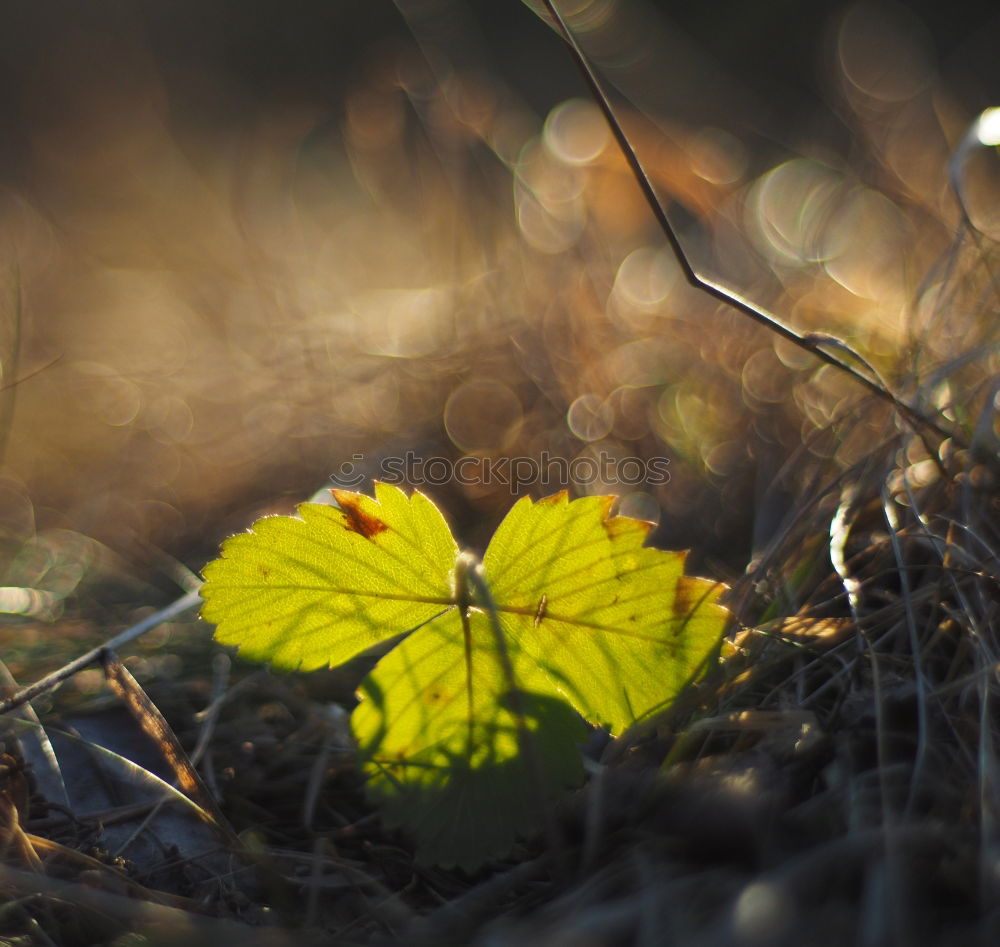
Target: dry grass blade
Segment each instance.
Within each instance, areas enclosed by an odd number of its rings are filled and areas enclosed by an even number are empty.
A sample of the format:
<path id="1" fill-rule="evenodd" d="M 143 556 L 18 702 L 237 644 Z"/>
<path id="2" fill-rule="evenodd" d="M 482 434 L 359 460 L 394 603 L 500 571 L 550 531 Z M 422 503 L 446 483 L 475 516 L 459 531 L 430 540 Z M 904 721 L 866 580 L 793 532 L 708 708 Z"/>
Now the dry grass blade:
<path id="1" fill-rule="evenodd" d="M 145 693 L 139 684 L 110 649 L 105 649 L 100 659 L 109 685 L 114 693 L 121 699 L 147 736 L 151 739 L 172 769 L 181 788 L 210 819 L 211 823 L 236 850 L 242 850 L 242 844 L 230 826 L 211 793 L 207 790 L 172 729 L 156 706 Z"/>

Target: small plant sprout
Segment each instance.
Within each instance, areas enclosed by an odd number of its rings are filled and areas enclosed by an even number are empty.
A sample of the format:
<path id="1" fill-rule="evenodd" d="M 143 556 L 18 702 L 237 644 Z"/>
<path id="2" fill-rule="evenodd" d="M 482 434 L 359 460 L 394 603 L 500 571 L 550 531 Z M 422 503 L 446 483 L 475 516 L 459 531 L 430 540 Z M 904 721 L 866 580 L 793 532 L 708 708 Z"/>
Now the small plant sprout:
<path id="1" fill-rule="evenodd" d="M 297 517 L 269 516 L 224 543 L 221 557 L 205 567 L 204 617 L 217 625 L 216 639 L 239 647 L 244 656 L 282 668 L 306 670 L 339 664 L 376 645 L 397 641 L 364 681 L 351 724 L 369 777 L 368 788 L 389 821 L 410 831 L 423 861 L 474 869 L 488 857 L 506 854 L 517 835 L 536 829 L 547 801 L 584 778 L 578 745 L 586 738 L 585 720 L 617 733 L 669 704 L 717 655 L 729 614 L 718 602 L 724 586 L 684 575 L 684 554 L 644 546 L 651 524 L 611 513 L 614 497 L 520 499 L 495 532 L 482 561 L 460 551 L 442 514 L 425 495 L 378 483 L 374 498 L 335 489 L 338 506 L 302 504 Z"/>

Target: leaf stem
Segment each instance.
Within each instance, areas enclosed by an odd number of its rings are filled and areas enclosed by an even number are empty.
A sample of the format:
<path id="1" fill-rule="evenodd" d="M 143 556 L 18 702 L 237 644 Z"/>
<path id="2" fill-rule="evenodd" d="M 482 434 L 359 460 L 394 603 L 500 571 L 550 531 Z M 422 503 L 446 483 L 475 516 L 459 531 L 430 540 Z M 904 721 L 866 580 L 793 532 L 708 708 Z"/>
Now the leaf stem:
<path id="1" fill-rule="evenodd" d="M 499 611 L 488 582 L 484 575 L 481 562 L 471 553 L 465 552 L 459 558 L 464 564 L 464 581 L 474 589 L 478 602 L 487 613 L 496 646 L 496 652 L 508 690 L 509 707 L 515 719 L 518 737 L 518 742 L 528 778 L 535 788 L 539 807 L 551 851 L 556 855 L 555 866 L 558 873 L 567 877 L 564 847 L 557 827 L 545 805 L 546 796 L 543 769 L 532 734 L 528 726 L 528 709 L 524 693 L 519 686 L 515 676 L 513 664 L 499 617 Z"/>
<path id="2" fill-rule="evenodd" d="M 462 625 L 466 676 L 467 714 L 467 733 L 466 756 L 471 761 L 474 744 L 474 682 L 472 670 L 472 653 L 471 630 L 469 620 L 469 610 L 471 603 L 469 576 L 477 570 L 478 559 L 471 552 L 461 552 L 456 561 L 455 586 L 455 600 L 458 607 Z"/>
<path id="3" fill-rule="evenodd" d="M 505 680 L 510 689 L 512 709 L 521 727 L 526 716 L 526 709 L 514 675 L 513 666 L 502 628 L 499 622 L 499 609 L 493 597 L 488 583 L 483 575 L 480 561 L 471 552 L 463 552 L 459 558 L 463 571 L 463 581 L 473 587 L 480 603 L 488 615 L 494 636 L 497 653 Z"/>

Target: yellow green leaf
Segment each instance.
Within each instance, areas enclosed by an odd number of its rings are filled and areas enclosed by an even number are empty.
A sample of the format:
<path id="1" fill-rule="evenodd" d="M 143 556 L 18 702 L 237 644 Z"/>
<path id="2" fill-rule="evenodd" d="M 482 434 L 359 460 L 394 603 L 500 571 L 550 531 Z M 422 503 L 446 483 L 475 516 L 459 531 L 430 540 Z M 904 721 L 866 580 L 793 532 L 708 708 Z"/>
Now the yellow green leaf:
<path id="1" fill-rule="evenodd" d="M 218 640 L 239 646 L 244 655 L 282 667 L 307 669 L 339 664 L 376 644 L 403 636 L 362 683 L 362 700 L 351 721 L 369 776 L 369 789 L 390 822 L 405 826 L 414 836 L 422 859 L 472 869 L 488 856 L 504 854 L 518 835 L 534 828 L 551 797 L 583 776 L 577 744 L 587 735 L 581 718 L 618 732 L 670 702 L 715 658 L 729 613 L 717 602 L 723 586 L 683 574 L 684 555 L 646 547 L 649 524 L 612 514 L 613 497 L 593 497 L 570 501 L 564 494 L 516 503 L 496 532 L 480 565 L 462 556 L 440 512 L 425 496 L 377 483 L 374 498 L 336 490 L 338 508 L 304 503 L 297 517 L 267 517 L 223 545 L 221 558 L 205 567 L 204 618 L 216 623 Z"/>
<path id="2" fill-rule="evenodd" d="M 341 664 L 365 650 L 409 630 L 454 605 L 454 573 L 458 548 L 439 510 L 420 492 L 408 497 L 396 488 L 379 484 L 376 499 L 344 491 L 334 491 L 341 508 L 318 504 L 301 504 L 298 517 L 272 516 L 259 519 L 249 532 L 226 539 L 219 558 L 204 567 L 203 618 L 217 625 L 216 637 L 221 643 L 237 645 L 245 658 L 267 661 L 279 668 L 308 670 Z"/>

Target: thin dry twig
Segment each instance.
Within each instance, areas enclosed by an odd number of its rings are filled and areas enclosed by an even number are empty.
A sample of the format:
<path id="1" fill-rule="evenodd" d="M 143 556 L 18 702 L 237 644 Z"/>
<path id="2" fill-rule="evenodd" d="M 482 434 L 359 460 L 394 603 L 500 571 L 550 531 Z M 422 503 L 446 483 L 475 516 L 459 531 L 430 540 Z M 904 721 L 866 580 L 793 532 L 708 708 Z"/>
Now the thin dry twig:
<path id="1" fill-rule="evenodd" d="M 98 646 L 0 703 L 0 715 L 5 714 L 45 693 L 84 669 L 100 661 L 105 652 L 116 650 L 140 637 L 160 625 L 172 620 L 201 604 L 200 592 L 194 589 L 169 605 L 122 632 L 105 643 Z"/>
<path id="2" fill-rule="evenodd" d="M 704 277 L 695 270 L 642 163 L 618 120 L 605 89 L 575 37 L 551 0 L 541 0 L 556 24 L 606 121 L 678 263 L 689 285 L 743 314 L 782 338 L 848 375 L 880 399 L 889 403 L 918 431 L 930 431 L 945 439 L 950 438 L 962 446 L 968 446 L 960 433 L 947 429 L 912 406 L 902 401 L 877 379 L 869 377 L 831 353 L 822 345 L 833 344 L 866 367 L 865 359 L 844 342 L 828 336 L 804 335 L 782 322 L 778 317 L 726 287 Z"/>

